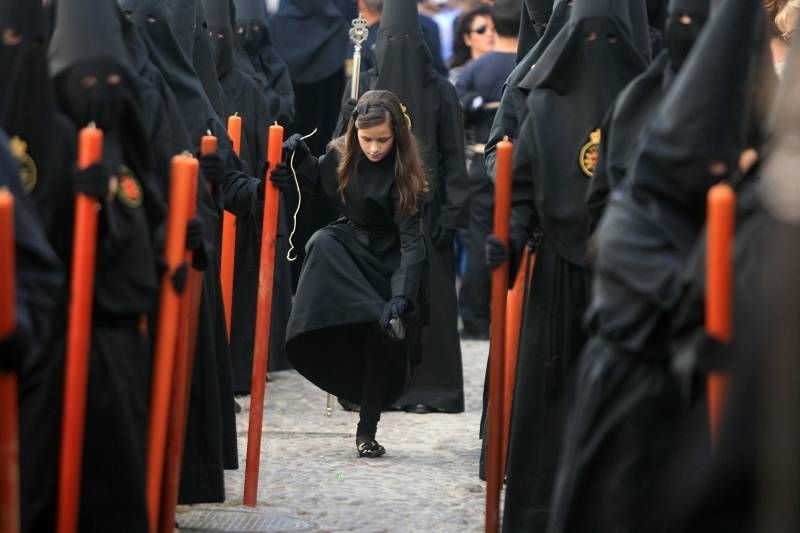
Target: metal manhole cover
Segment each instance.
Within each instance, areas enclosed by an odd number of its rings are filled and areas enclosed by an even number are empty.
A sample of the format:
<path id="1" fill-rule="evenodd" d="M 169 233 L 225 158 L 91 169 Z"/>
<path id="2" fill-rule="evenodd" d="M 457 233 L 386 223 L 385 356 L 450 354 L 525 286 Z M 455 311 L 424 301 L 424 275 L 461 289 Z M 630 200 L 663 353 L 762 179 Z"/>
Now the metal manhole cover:
<path id="1" fill-rule="evenodd" d="M 179 514 L 177 518 L 179 531 L 183 533 L 248 533 L 312 531 L 318 527 L 313 522 L 283 515 L 278 515 L 256 510 L 228 509 L 217 509 L 215 510 L 194 510 Z"/>

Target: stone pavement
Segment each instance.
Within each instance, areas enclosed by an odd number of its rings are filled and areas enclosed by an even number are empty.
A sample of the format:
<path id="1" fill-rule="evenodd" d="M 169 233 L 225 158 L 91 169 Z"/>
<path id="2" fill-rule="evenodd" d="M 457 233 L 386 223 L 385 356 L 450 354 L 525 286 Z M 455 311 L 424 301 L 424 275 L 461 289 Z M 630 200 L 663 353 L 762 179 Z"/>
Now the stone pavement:
<path id="1" fill-rule="evenodd" d="M 480 442 L 477 437 L 481 412 L 482 394 L 488 342 L 466 341 L 462 343 L 466 410 L 464 414 L 409 414 L 401 412 L 383 413 L 377 437 L 388 451 L 381 459 L 359 459 L 355 450 L 355 429 L 358 414 L 344 411 L 336 404 L 331 418 L 324 417 L 326 394 L 293 371 L 272 374 L 267 386 L 259 490 L 259 511 L 272 519 L 272 525 L 266 529 L 253 528 L 246 531 L 296 531 L 417 532 L 421 531 L 454 532 L 481 531 L 483 527 L 485 498 L 484 485 L 477 477 Z M 240 470 L 226 473 L 227 502 L 219 505 L 180 507 L 177 519 L 179 525 L 190 526 L 183 531 L 210 531 L 196 525 L 206 519 L 202 513 L 243 511 L 241 505 L 250 397 L 238 399 L 243 408 L 238 418 Z M 283 527 L 278 523 L 285 518 L 289 519 Z M 292 527 L 290 519 L 300 519 Z"/>

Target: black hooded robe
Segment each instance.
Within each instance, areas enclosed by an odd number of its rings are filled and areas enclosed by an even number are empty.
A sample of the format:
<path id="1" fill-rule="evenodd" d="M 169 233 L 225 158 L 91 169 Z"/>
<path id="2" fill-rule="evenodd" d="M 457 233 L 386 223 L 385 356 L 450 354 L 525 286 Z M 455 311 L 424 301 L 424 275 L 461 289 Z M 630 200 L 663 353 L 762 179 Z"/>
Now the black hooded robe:
<path id="1" fill-rule="evenodd" d="M 234 393 L 247 395 L 251 388 L 260 256 L 263 221 L 263 205 L 259 202 L 256 209 L 237 213 L 236 234 L 236 249 L 230 340 Z M 245 160 L 253 171 L 259 174 L 266 159 L 268 128 L 273 121 L 267 100 L 258 84 L 240 68 L 235 60 L 235 43 L 226 2 L 210 5 L 207 17 L 215 53 L 216 67 L 227 105 L 226 114 L 243 116 L 243 133 L 250 147 L 250 155 Z M 286 256 L 288 249 L 288 233 L 286 208 L 279 211 L 274 284 L 272 294 L 272 314 L 270 328 L 269 371 L 286 370 L 289 366 L 285 350 L 285 331 L 291 308 L 291 271 Z"/>
<path id="2" fill-rule="evenodd" d="M 702 230 L 708 188 L 725 176 L 711 174 L 711 162 L 719 161 L 729 173 L 736 169 L 745 141 L 748 102 L 752 97 L 753 74 L 762 48 L 759 43 L 761 3 L 728 1 L 712 19 L 645 132 L 640 152 L 634 161 L 624 186 L 613 193 L 597 232 L 597 255 L 592 302 L 587 316 L 593 335 L 582 354 L 574 404 L 564 445 L 549 532 L 583 531 L 588 527 L 606 530 L 634 532 L 648 530 L 658 498 L 657 490 L 679 450 L 681 424 L 690 414 L 691 404 L 681 392 L 674 370 L 686 344 L 678 335 L 678 308 L 685 296 L 680 279 Z M 691 368 L 682 381 L 690 384 Z"/>
<path id="3" fill-rule="evenodd" d="M 147 531 L 144 483 L 150 371 L 150 343 L 147 331 L 147 317 L 156 307 L 158 284 L 153 234 L 163 222 L 163 200 L 152 176 L 152 161 L 139 115 L 139 104 L 121 36 L 121 29 L 112 3 L 63 0 L 59 6 L 56 28 L 50 50 L 50 67 L 55 76 L 58 100 L 65 112 L 78 124 L 94 118 L 105 131 L 103 161 L 110 174 L 118 177 L 118 189 L 101 204 L 98 243 L 80 506 L 80 528 L 84 530 Z M 55 514 L 55 494 L 39 494 L 23 517 L 31 531 L 50 530 Z M 77 91 L 75 80 L 91 73 L 105 81 L 110 72 L 122 77 L 117 89 L 98 96 Z M 64 351 L 66 315 L 56 318 L 60 325 L 49 343 L 51 351 Z M 116 100 L 121 115 L 94 114 L 110 108 L 85 106 L 86 99 Z M 72 245 L 70 238 L 55 245 L 67 265 Z M 58 439 L 54 443 L 43 464 L 58 465 Z M 56 223 L 68 228 L 72 226 L 72 212 Z M 55 392 L 51 408 L 61 409 L 61 397 Z M 106 29 L 103 35 L 98 33 L 99 26 Z M 57 469 L 49 475 L 57 480 Z"/>
<path id="4" fill-rule="evenodd" d="M 563 432 L 573 387 L 577 360 L 586 338 L 581 322 L 589 299 L 589 273 L 586 263 L 586 227 L 588 215 L 584 202 L 588 179 L 594 171 L 596 149 L 600 140 L 597 130 L 619 91 L 645 68 L 650 48 L 645 7 L 639 1 L 609 2 L 575 2 L 569 23 L 550 44 L 522 85 L 529 87 L 528 116 L 522 126 L 513 163 L 511 261 L 515 265 L 528 238 L 537 230 L 543 234 L 536 255 L 525 324 L 521 332 L 507 462 L 507 486 L 503 525 L 504 531 L 541 530 L 546 527 Z M 586 35 L 606 36 L 591 41 Z"/>

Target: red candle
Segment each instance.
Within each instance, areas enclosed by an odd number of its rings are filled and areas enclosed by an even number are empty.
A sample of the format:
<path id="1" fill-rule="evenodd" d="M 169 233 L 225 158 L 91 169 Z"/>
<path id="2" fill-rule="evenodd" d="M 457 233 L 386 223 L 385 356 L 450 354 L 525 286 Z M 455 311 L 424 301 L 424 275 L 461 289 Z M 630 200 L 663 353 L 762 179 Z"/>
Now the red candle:
<path id="1" fill-rule="evenodd" d="M 221 259 L 221 267 L 220 271 L 223 300 L 227 333 L 230 340 L 231 326 L 234 268 L 236 233 L 236 217 L 230 211 L 224 211 L 223 216 Z M 237 157 L 240 153 L 242 119 L 237 114 L 228 118 L 228 133 L 233 145 Z"/>
<path id="2" fill-rule="evenodd" d="M 255 328 L 254 357 L 252 373 L 250 411 L 243 504 L 252 507 L 256 505 L 262 429 L 263 408 L 268 357 L 275 255 L 278 217 L 279 191 L 268 179 L 273 169 L 282 158 L 282 149 L 284 128 L 276 124 L 269 128 L 268 155 L 269 166 L 264 179 L 266 180 L 261 250 L 259 282 Z"/>
<path id="3" fill-rule="evenodd" d="M 77 530 L 85 416 L 91 334 L 98 217 L 98 203 L 96 199 L 79 193 L 76 198 L 71 274 L 65 369 L 65 378 L 58 504 L 57 533 L 72 533 Z M 92 125 L 81 130 L 79 134 L 78 168 L 83 170 L 102 159 L 103 144 L 103 132 Z"/>
<path id="4" fill-rule="evenodd" d="M 19 531 L 20 524 L 18 415 L 17 396 L 17 376 L 13 373 L 0 372 L 0 532 L 12 532 Z M 14 221 L 13 217 L 14 201 L 12 194 L 4 189 L 0 189 L 0 338 L 12 333 L 15 327 L 15 254 Z"/>
<path id="5" fill-rule="evenodd" d="M 15 257 L 14 220 L 13 216 L 14 202 L 12 194 L 7 189 L 0 189 L 0 338 L 12 333 L 15 327 Z"/>
<path id="6" fill-rule="evenodd" d="M 507 303 L 509 266 L 507 262 L 492 271 L 491 314 L 489 372 L 489 392 L 487 446 L 487 487 L 485 525 L 485 532 L 497 532 L 499 527 L 499 510 L 500 494 L 504 472 L 502 462 L 504 386 L 505 354 L 505 326 Z M 496 166 L 495 203 L 494 233 L 507 247 L 509 237 L 511 198 L 511 176 L 513 144 L 506 138 L 496 146 L 497 161 Z"/>
<path id="7" fill-rule="evenodd" d="M 733 253 L 735 224 L 736 194 L 728 184 L 720 183 L 709 190 L 707 201 L 707 239 L 706 272 L 705 325 L 706 332 L 709 336 L 725 343 L 730 342 L 732 334 Z M 728 387 L 728 376 L 719 372 L 710 372 L 707 381 L 707 391 L 710 429 L 712 443 L 716 442 L 722 418 L 722 414 Z"/>
<path id="8" fill-rule="evenodd" d="M 172 391 L 176 341 L 180 302 L 180 296 L 174 289 L 171 278 L 184 259 L 186 232 L 186 222 L 196 203 L 196 197 L 191 194 L 195 191 L 199 166 L 198 161 L 191 156 L 179 155 L 172 159 L 171 180 L 167 221 L 167 232 L 164 253 L 167 269 L 161 281 L 159 322 L 157 332 L 152 385 L 148 439 L 146 483 L 146 490 L 150 531 L 155 533 L 159 514 L 170 400 Z"/>
<path id="9" fill-rule="evenodd" d="M 234 152 L 238 155 L 240 154 L 240 149 L 242 126 L 242 117 L 237 115 L 233 115 L 228 118 L 227 131 L 233 145 Z"/>

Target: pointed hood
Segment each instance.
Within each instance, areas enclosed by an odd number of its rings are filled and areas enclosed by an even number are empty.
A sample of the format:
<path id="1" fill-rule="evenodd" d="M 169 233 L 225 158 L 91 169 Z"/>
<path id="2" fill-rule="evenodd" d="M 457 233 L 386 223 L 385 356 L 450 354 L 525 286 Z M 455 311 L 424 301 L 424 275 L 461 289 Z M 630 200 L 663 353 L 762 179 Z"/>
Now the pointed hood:
<path id="1" fill-rule="evenodd" d="M 669 51 L 670 63 L 675 71 L 679 70 L 697 39 L 709 15 L 709 0 L 671 0 L 669 7 L 665 33 L 665 47 Z"/>
<path id="2" fill-rule="evenodd" d="M 552 89 L 562 94 L 580 83 L 578 79 L 585 79 L 587 70 L 594 70 L 597 74 L 593 83 L 601 89 L 608 85 L 617 86 L 619 77 L 626 78 L 632 72 L 638 73 L 644 70 L 650 59 L 650 43 L 646 9 L 643 0 L 575 0 L 569 22 L 548 47 L 521 85 L 526 88 L 542 87 Z M 608 65 L 614 65 L 612 72 L 607 70 Z"/>
<path id="3" fill-rule="evenodd" d="M 433 83 L 437 76 L 432 66 L 432 58 L 423 37 L 416 4 L 405 0 L 385 0 L 381 23 L 374 50 L 377 79 L 373 89 L 389 90 L 396 94 L 406 107 L 411 119 L 414 131 L 420 139 L 432 138 L 436 127 L 435 118 L 427 89 Z"/>
<path id="4" fill-rule="evenodd" d="M 92 59 L 107 58 L 124 67 L 130 67 L 126 49 L 122 37 L 122 29 L 112 0 L 59 0 L 55 29 L 49 52 L 50 69 L 52 76 L 56 76 L 72 65 Z"/>
<path id="5" fill-rule="evenodd" d="M 696 228 L 702 227 L 705 216 L 706 194 L 711 186 L 735 172 L 741 152 L 747 146 L 753 100 L 755 86 L 763 81 L 756 79 L 764 58 L 762 48 L 766 34 L 765 18 L 761 0 L 726 0 L 701 35 L 673 84 L 643 140 L 642 150 L 632 169 L 632 181 L 635 192 L 659 199 L 659 203 L 668 204 L 686 214 Z"/>
<path id="6" fill-rule="evenodd" d="M 240 43 L 244 50 L 251 56 L 262 54 L 268 56 L 272 49 L 272 39 L 268 24 L 268 16 L 264 2 L 260 0 L 235 0 L 235 30 Z"/>
<path id="7" fill-rule="evenodd" d="M 622 90 L 646 68 L 642 48 L 650 49 L 644 0 L 575 0 L 570 20 L 544 52 L 521 85 L 530 88 L 527 103 L 529 113 L 519 135 L 532 140 L 529 148 L 530 160 L 535 162 L 531 170 L 541 228 L 561 256 L 573 264 L 584 265 L 586 254 L 586 236 L 589 225 L 589 214 L 585 201 L 589 180 L 594 173 L 602 135 L 600 128 L 607 113 Z"/>
<path id="8" fill-rule="evenodd" d="M 524 4 L 524 9 L 522 10 L 517 53 L 517 62 L 521 61 L 523 57 L 527 54 L 544 34 L 547 28 L 553 9 L 553 0 L 525 0 Z"/>
<path id="9" fill-rule="evenodd" d="M 507 86 L 513 88 L 520 88 L 527 94 L 531 87 L 522 83 L 539 60 L 545 51 L 568 22 L 570 19 L 573 3 L 567 0 L 557 0 L 546 29 L 542 36 L 531 49 L 525 55 L 509 76 L 507 82 Z"/>
<path id="10" fill-rule="evenodd" d="M 3 42 L 0 42 L 0 116 L 5 106 L 6 96 L 9 87 L 15 79 L 17 70 L 24 66 L 22 62 L 30 61 L 29 56 L 34 49 L 41 49 L 46 41 L 46 33 L 45 18 L 41 1 L 37 0 L 0 0 L 0 31 L 4 36 Z"/>
<path id="11" fill-rule="evenodd" d="M 275 49 L 288 65 L 293 83 L 305 84 L 313 83 L 329 77 L 344 67 L 348 52 L 348 22 L 333 1 L 307 0 L 282 0 L 278 10 L 269 21 Z"/>
<path id="12" fill-rule="evenodd" d="M 172 5 L 163 0 L 119 0 L 123 10 L 139 30 L 147 48 L 150 60 L 161 73 L 175 96 L 192 142 L 196 143 L 210 128 L 219 139 L 219 148 L 222 153 L 230 149 L 230 145 L 224 129 L 195 71 L 190 58 L 185 53 L 178 41 L 172 26 L 174 22 Z M 192 29 L 194 24 L 186 24 Z"/>
<path id="13" fill-rule="evenodd" d="M 222 79 L 234 65 L 234 37 L 231 22 L 232 17 L 229 6 L 229 0 L 203 0 L 202 2 L 209 34 L 213 49 L 214 60 L 218 77 Z"/>

